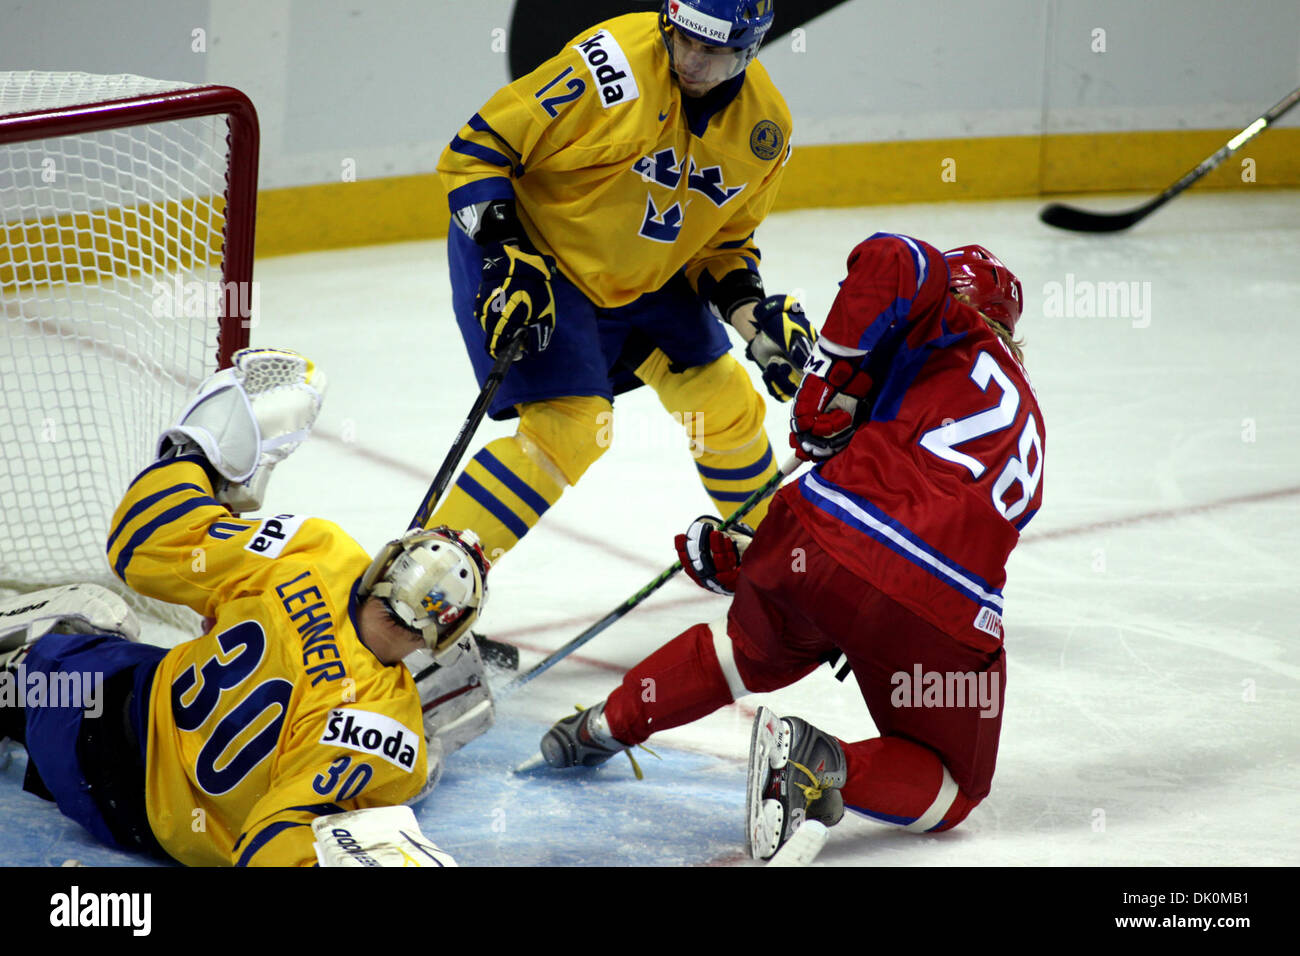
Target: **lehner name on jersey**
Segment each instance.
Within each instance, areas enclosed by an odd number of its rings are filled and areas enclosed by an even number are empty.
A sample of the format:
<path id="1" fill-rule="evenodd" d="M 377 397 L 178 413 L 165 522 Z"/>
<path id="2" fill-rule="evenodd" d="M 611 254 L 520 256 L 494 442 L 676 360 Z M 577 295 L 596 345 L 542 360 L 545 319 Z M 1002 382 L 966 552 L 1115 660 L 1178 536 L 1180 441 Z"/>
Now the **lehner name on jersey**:
<path id="1" fill-rule="evenodd" d="M 606 109 L 617 104 L 629 102 L 638 98 L 639 92 L 631 67 L 625 54 L 608 30 L 602 30 L 576 46 L 600 92 L 602 104 Z"/>

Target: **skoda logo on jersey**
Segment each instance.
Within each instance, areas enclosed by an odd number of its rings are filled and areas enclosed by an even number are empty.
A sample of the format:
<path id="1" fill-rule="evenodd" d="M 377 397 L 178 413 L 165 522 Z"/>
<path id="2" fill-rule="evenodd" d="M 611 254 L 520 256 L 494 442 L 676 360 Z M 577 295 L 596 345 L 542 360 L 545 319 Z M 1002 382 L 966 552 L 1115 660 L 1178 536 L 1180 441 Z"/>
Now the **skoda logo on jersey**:
<path id="1" fill-rule="evenodd" d="M 758 123 L 751 132 L 750 141 L 750 148 L 758 158 L 767 161 L 773 160 L 780 154 L 784 141 L 784 137 L 780 128 L 777 124 L 769 120 L 763 120 Z"/>
<path id="2" fill-rule="evenodd" d="M 608 30 L 602 30 L 576 46 L 600 92 L 602 105 L 605 109 L 637 99 L 639 91 L 626 56 Z"/>
<path id="3" fill-rule="evenodd" d="M 411 771 L 417 758 L 420 738 L 403 724 L 383 714 L 354 708 L 336 708 L 329 713 L 324 731 L 319 741 L 323 745 L 345 748 L 380 758 L 404 770 Z"/>
<path id="4" fill-rule="evenodd" d="M 278 557 L 286 545 L 299 530 L 308 517 L 288 514 L 280 514 L 262 521 L 253 537 L 249 541 L 244 550 L 270 558 Z"/>
<path id="5" fill-rule="evenodd" d="M 719 43 L 724 43 L 729 39 L 732 25 L 727 21 L 690 8 L 683 8 L 677 0 L 669 0 L 669 18 L 671 22 L 697 35 L 706 37 Z"/>

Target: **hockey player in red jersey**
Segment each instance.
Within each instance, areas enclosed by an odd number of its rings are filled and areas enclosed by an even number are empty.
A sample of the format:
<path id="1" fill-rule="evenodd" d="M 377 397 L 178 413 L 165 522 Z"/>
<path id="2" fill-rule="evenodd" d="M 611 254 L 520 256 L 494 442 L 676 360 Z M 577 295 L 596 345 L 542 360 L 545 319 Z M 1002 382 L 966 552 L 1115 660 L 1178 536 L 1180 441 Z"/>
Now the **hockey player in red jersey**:
<path id="1" fill-rule="evenodd" d="M 700 718 L 746 694 L 786 687 L 841 654 L 851 666 L 880 736 L 847 742 L 794 717 L 780 718 L 761 707 L 755 721 L 750 757 L 749 842 L 754 858 L 770 859 L 806 819 L 837 823 L 844 808 L 914 831 L 950 830 L 989 793 L 999 738 L 1005 675 L 1002 617 L 1006 559 L 1042 500 L 1044 423 L 1013 332 L 1023 307 L 1020 283 L 1000 261 L 978 245 L 943 252 L 909 237 L 878 233 L 857 246 L 796 398 L 791 418 L 791 446 L 817 467 L 779 492 L 757 534 L 719 532 L 717 519 L 700 518 L 676 542 L 684 568 L 698 584 L 734 597 L 724 620 L 693 626 L 631 669 L 605 702 L 559 722 L 541 740 L 542 754 L 552 766 L 594 765 L 660 731 Z"/>

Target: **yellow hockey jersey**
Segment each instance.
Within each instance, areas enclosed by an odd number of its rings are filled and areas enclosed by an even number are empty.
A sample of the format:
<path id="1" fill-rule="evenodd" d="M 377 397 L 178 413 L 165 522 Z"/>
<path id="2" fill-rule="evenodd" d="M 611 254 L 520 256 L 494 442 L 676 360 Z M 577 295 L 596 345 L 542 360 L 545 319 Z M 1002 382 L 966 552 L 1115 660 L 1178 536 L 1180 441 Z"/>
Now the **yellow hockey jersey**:
<path id="1" fill-rule="evenodd" d="M 419 792 L 426 780 L 426 752 L 419 699 L 413 678 L 403 665 L 385 666 L 358 640 L 355 586 L 371 559 L 357 543 L 330 521 L 288 514 L 254 521 L 237 518 L 215 500 L 207 473 L 194 457 L 153 464 L 134 481 L 114 515 L 107 553 L 112 569 L 137 593 L 189 607 L 215 622 L 204 636 L 174 647 L 160 662 L 153 681 L 149 712 L 146 794 L 149 822 L 163 848 L 188 865 L 311 865 L 316 862 L 310 823 L 318 815 L 405 802 Z"/>
<path id="2" fill-rule="evenodd" d="M 439 167 L 452 213 L 486 200 L 515 198 L 522 222 L 538 249 L 555 257 L 559 270 L 599 307 L 618 307 L 662 286 L 681 268 L 697 291 L 707 295 L 713 283 L 735 269 L 757 270 L 759 255 L 753 234 L 774 203 L 790 146 L 791 121 L 788 107 L 760 63 L 750 63 L 735 98 L 694 132 L 683 105 L 684 95 L 672 76 L 655 13 L 634 13 L 599 23 L 533 72 L 504 87 L 475 114 L 442 154 Z"/>

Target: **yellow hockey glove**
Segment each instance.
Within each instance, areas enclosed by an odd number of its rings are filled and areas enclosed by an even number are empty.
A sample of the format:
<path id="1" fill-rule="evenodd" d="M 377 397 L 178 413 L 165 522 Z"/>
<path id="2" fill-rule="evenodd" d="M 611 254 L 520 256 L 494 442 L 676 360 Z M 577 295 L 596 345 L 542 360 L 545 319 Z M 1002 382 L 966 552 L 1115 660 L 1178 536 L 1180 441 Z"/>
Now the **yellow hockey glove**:
<path id="1" fill-rule="evenodd" d="M 524 354 L 539 354 L 548 346 L 555 324 L 555 305 L 551 282 L 555 269 L 553 259 L 539 253 L 526 251 L 513 244 L 493 243 L 485 247 L 481 281 L 475 307 L 477 317 L 486 334 L 488 352 L 494 358 L 522 330 L 526 330 Z"/>
<path id="2" fill-rule="evenodd" d="M 801 305 L 792 295 L 773 295 L 761 300 L 753 311 L 758 332 L 746 348 L 746 356 L 761 368 L 763 380 L 770 394 L 781 402 L 788 402 L 795 395 L 803 376 L 803 369 L 811 354 L 817 339 L 817 333 L 810 324 Z"/>

